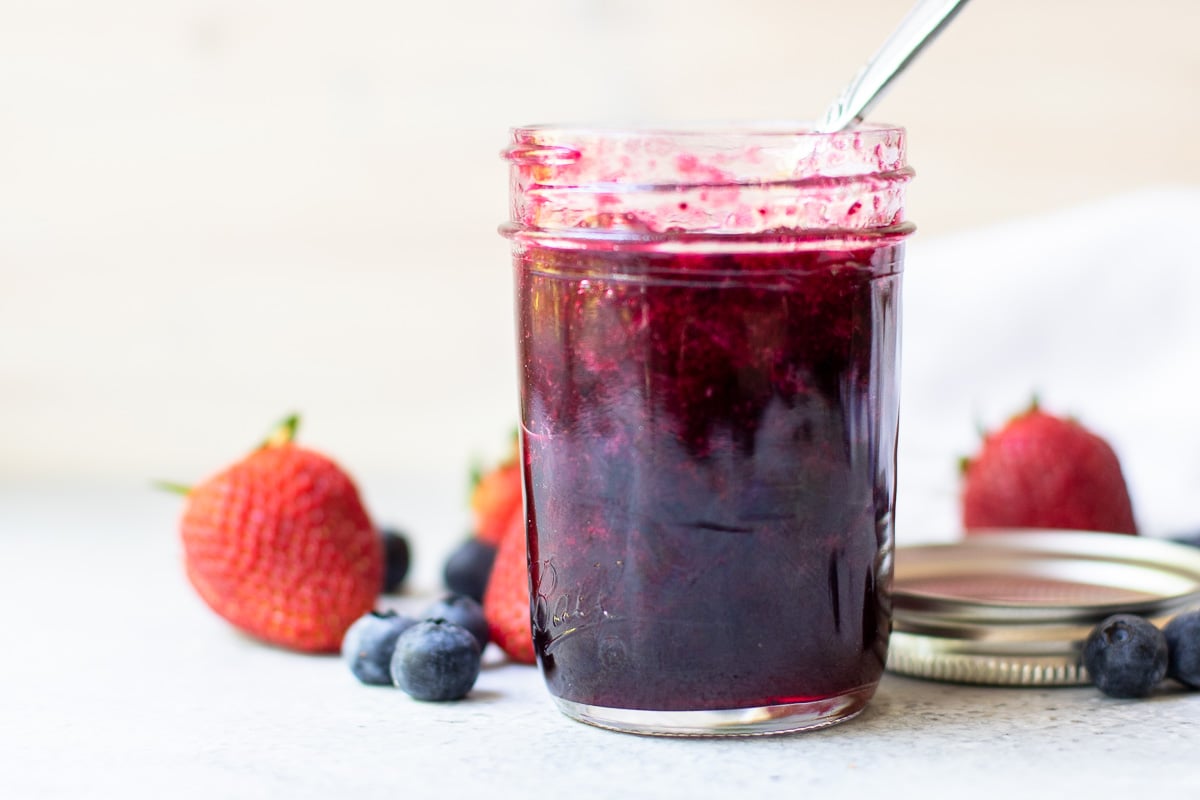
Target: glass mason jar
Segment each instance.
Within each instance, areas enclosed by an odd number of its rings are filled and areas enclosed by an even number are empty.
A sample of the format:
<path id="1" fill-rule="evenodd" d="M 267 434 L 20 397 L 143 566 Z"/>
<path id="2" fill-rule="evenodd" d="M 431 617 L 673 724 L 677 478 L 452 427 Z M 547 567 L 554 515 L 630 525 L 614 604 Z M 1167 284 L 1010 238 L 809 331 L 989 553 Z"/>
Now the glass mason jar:
<path id="1" fill-rule="evenodd" d="M 903 243 L 914 227 L 904 220 L 905 132 L 897 127 L 868 126 L 840 134 L 818 134 L 799 129 L 612 130 L 535 127 L 515 129 L 505 154 L 511 169 L 511 217 L 502 230 L 513 245 L 520 377 L 521 431 L 535 653 L 549 690 L 567 716 L 606 727 L 647 734 L 704 735 L 786 732 L 828 725 L 861 712 L 882 677 L 889 633 L 898 405 L 898 332 Z"/>

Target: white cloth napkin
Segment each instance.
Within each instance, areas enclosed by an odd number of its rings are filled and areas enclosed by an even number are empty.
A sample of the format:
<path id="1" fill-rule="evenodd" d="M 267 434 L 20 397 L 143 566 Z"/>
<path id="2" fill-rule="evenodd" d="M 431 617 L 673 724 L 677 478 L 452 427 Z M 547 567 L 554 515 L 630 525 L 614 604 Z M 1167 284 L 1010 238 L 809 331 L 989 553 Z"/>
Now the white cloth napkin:
<path id="1" fill-rule="evenodd" d="M 1045 411 L 1073 416 L 1114 445 L 1130 487 L 1136 517 L 1143 534 L 1168 535 L 1200 529 L 1200 211 L 1200 187 L 1148 189 L 1065 211 L 932 240 L 913 237 L 905 265 L 897 540 L 900 544 L 958 538 L 960 530 L 958 457 L 974 453 L 980 441 L 979 427 L 994 428 L 1025 407 L 1036 392 Z"/>

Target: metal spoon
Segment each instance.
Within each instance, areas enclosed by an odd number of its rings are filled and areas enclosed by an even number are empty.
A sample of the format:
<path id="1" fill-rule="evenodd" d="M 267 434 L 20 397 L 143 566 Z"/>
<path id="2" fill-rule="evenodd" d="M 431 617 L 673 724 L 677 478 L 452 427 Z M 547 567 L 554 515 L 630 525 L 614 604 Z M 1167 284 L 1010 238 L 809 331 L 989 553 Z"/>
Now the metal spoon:
<path id="1" fill-rule="evenodd" d="M 871 59 L 859 72 L 829 108 L 816 129 L 819 133 L 835 133 L 861 121 L 882 96 L 892 80 L 906 68 L 920 51 L 940 33 L 968 0 L 920 0 Z"/>

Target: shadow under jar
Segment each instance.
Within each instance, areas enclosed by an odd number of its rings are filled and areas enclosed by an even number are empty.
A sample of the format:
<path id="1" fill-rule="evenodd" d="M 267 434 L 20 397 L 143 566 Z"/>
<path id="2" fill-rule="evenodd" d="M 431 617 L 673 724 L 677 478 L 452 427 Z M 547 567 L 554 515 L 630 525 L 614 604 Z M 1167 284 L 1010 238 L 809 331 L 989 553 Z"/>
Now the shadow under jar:
<path id="1" fill-rule="evenodd" d="M 873 695 L 885 663 L 889 631 L 898 410 L 897 383 L 899 310 L 904 240 L 914 227 L 904 220 L 903 191 L 911 177 L 900 127 L 868 126 L 837 134 L 760 127 L 671 131 L 534 127 L 515 129 L 505 154 L 511 169 L 511 217 L 501 231 L 513 242 L 523 457 L 535 651 L 548 688 L 564 713 L 583 722 L 644 734 L 703 735 L 778 733 L 820 727 L 855 716 Z"/>

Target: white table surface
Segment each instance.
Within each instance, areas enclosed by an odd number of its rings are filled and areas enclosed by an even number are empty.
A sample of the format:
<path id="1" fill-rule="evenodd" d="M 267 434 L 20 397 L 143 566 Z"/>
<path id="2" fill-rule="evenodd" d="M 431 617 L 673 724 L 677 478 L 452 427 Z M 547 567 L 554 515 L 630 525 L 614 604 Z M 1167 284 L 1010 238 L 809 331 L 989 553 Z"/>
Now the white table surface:
<path id="1" fill-rule="evenodd" d="M 179 501 L 141 487 L 0 487 L 0 602 L 4 608 L 5 656 L 0 662 L 0 796 L 7 798 L 82 797 L 278 797 L 297 798 L 514 797 L 540 791 L 590 797 L 812 796 L 812 790 L 850 797 L 876 791 L 880 797 L 1049 796 L 1095 791 L 1171 789 L 1176 797 L 1198 796 L 1200 773 L 1194 756 L 1200 696 L 1169 688 L 1147 701 L 1115 701 L 1089 688 L 1033 690 L 957 686 L 886 676 L 874 701 L 858 719 L 820 732 L 742 739 L 659 739 L 609 732 L 568 720 L 554 708 L 535 668 L 505 664 L 493 646 L 471 697 L 449 705 L 418 703 L 396 690 L 360 686 L 336 657 L 303 656 L 264 646 L 236 634 L 199 603 L 182 574 L 175 525 Z M 419 593 L 395 601 L 402 606 L 426 602 Z"/>

